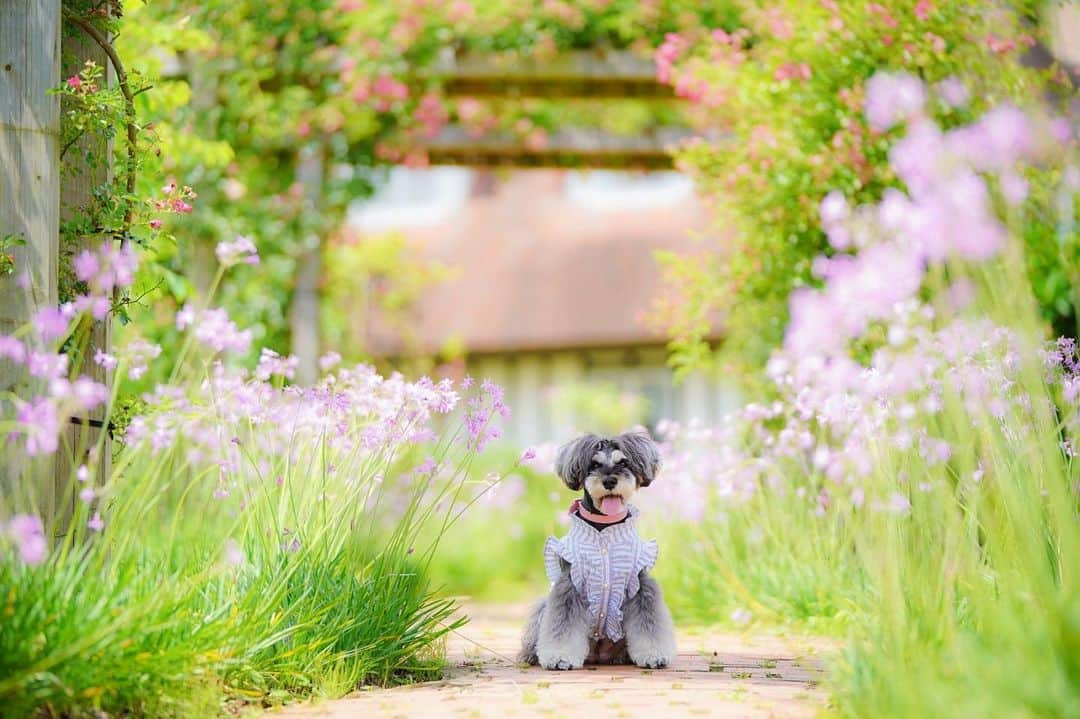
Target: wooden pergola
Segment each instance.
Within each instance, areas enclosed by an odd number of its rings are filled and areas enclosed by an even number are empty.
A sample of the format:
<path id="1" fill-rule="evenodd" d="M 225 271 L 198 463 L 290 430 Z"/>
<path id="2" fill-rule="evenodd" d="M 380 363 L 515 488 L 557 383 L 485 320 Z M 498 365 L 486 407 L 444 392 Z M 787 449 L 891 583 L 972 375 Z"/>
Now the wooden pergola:
<path id="1" fill-rule="evenodd" d="M 439 79 L 447 96 L 489 98 L 508 100 L 535 98 L 564 99 L 630 99 L 646 101 L 672 101 L 677 99 L 671 88 L 657 81 L 653 60 L 627 50 L 596 49 L 568 51 L 545 59 L 530 55 L 490 55 L 447 51 L 428 73 Z M 432 165 L 465 165 L 475 167 L 558 167 L 657 170 L 672 169 L 671 149 L 693 135 L 688 128 L 660 127 L 632 136 L 612 134 L 595 128 L 567 127 L 553 133 L 542 146 L 527 146 L 510 133 L 477 135 L 460 126 L 448 126 L 425 145 Z"/>

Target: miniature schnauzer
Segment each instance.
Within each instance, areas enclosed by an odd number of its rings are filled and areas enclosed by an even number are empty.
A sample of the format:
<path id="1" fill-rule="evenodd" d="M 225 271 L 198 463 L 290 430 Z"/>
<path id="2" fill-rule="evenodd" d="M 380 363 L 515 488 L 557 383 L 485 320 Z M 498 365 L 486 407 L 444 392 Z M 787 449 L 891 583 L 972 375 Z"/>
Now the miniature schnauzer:
<path id="1" fill-rule="evenodd" d="M 646 434 L 633 432 L 606 439 L 589 433 L 560 448 L 555 471 L 571 490 L 585 490 L 582 498 L 571 505 L 570 530 L 565 538 L 548 537 L 545 547 L 545 567 L 552 586 L 549 595 L 534 607 L 525 629 L 519 661 L 555 670 L 579 669 L 586 663 L 630 663 L 653 669 L 670 665 L 676 656 L 674 627 L 657 581 L 648 575 L 657 558 L 656 540 L 646 542 L 636 534 L 638 510 L 628 502 L 637 489 L 651 484 L 661 464 L 656 445 Z"/>

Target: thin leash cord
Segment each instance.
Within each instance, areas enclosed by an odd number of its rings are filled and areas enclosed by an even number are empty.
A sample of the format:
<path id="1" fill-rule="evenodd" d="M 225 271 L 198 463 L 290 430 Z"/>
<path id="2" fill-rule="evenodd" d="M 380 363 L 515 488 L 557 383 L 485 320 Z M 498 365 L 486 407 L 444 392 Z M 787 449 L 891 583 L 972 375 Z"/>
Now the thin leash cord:
<path id="1" fill-rule="evenodd" d="M 447 627 L 449 631 L 468 642 L 489 653 L 512 664 L 517 664 L 516 660 L 501 653 L 475 640 L 470 638 L 458 631 Z"/>

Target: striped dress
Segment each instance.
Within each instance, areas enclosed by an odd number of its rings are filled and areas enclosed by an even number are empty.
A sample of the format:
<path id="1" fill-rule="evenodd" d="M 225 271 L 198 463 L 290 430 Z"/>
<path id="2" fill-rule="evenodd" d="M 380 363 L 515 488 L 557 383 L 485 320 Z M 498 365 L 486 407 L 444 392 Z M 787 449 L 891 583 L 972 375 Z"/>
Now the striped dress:
<path id="1" fill-rule="evenodd" d="M 544 551 L 546 573 L 553 586 L 562 574 L 562 562 L 569 563 L 571 583 L 587 599 L 592 639 L 598 639 L 605 636 L 614 642 L 623 639 L 622 610 L 625 601 L 636 595 L 640 588 L 639 572 L 654 567 L 659 549 L 655 540 L 643 541 L 637 534 L 638 509 L 628 504 L 629 517 L 624 522 L 606 527 L 603 531 L 599 531 L 575 514 L 571 514 L 570 532 L 563 538 L 548 537 Z"/>

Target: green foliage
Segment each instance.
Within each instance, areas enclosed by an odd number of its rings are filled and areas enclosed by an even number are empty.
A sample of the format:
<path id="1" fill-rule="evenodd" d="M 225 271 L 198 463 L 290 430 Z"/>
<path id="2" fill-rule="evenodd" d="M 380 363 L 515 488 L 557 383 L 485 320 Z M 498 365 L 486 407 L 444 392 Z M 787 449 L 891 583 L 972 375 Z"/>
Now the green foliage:
<path id="1" fill-rule="evenodd" d="M 415 258 L 418 248 L 410 247 L 403 235 L 393 233 L 369 236 L 363 236 L 350 232 L 342 232 L 335 236 L 324 251 L 327 265 L 321 300 L 321 320 L 327 335 L 334 338 L 335 349 L 348 361 L 370 359 L 368 341 L 371 331 L 392 332 L 402 340 L 402 354 L 411 355 L 410 346 L 414 340 L 412 332 L 412 306 L 426 288 L 447 278 L 454 271 L 436 262 L 424 262 Z"/>
<path id="2" fill-rule="evenodd" d="M 718 224 L 724 228 L 711 272 L 700 272 L 701 258 L 665 258 L 666 269 L 677 281 L 685 302 L 667 317 L 672 329 L 675 366 L 688 369 L 712 358 L 705 340 L 721 325 L 726 337 L 724 359 L 752 368 L 760 367 L 781 338 L 787 319 L 786 301 L 792 289 L 814 282 L 812 259 L 831 251 L 818 222 L 818 205 L 827 192 L 838 189 L 855 204 L 877 201 L 884 189 L 897 184 L 888 166 L 888 151 L 898 132 L 879 133 L 868 126 L 863 115 L 864 83 L 874 72 L 906 70 L 931 84 L 955 75 L 970 88 L 970 107 L 958 110 L 939 104 L 930 109 L 936 120 L 947 129 L 1004 100 L 1029 104 L 1047 92 L 1066 96 L 1069 83 L 1059 68 L 1037 70 L 1022 66 L 1018 59 L 1039 32 L 1028 2 L 988 11 L 963 1 L 945 0 L 936 2 L 822 3 L 741 3 L 740 32 L 690 35 L 682 39 L 672 83 L 698 105 L 702 124 L 724 130 L 724 139 L 690 144 L 678 154 L 678 166 L 696 176 L 705 195 L 718 207 Z M 1080 249 L 1075 235 L 1060 237 L 1053 221 L 1053 199 L 1035 190 L 1025 229 L 1030 275 L 1037 283 L 1044 316 L 1075 333 L 1075 268 Z M 1033 185 L 1047 185 L 1061 168 L 1032 171 Z"/>
<path id="3" fill-rule="evenodd" d="M 570 426 L 585 428 L 598 433 L 615 434 L 644 423 L 649 409 L 648 400 L 642 396 L 619 390 L 613 383 L 595 382 L 565 383 L 554 389 L 550 399 L 551 409 L 558 415 L 567 417 Z"/>

